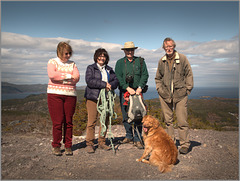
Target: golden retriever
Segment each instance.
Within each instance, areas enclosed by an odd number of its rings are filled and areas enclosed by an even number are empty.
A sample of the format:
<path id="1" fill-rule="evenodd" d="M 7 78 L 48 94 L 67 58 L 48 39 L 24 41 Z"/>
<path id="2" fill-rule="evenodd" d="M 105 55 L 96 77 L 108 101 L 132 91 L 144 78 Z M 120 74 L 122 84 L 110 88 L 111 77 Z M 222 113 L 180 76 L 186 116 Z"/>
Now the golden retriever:
<path id="1" fill-rule="evenodd" d="M 160 125 L 158 120 L 152 116 L 150 115 L 145 115 L 142 121 L 143 125 L 143 140 L 145 145 L 145 149 L 143 155 L 138 159 L 135 161 L 147 163 L 153 165 L 158 166 L 160 172 L 165 173 L 165 172 L 169 172 L 171 171 L 174 164 L 176 164 L 178 155 L 178 151 L 176 146 L 175 146 L 174 142 L 171 138 Z M 150 154 L 149 160 L 147 160 L 147 158 Z"/>

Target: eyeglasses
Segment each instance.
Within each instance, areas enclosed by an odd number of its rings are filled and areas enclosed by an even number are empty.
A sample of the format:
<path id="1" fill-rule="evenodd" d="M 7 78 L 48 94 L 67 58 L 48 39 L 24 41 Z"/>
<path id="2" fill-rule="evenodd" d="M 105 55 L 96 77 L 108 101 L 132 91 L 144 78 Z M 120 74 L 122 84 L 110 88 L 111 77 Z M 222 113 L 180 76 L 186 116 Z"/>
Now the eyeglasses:
<path id="1" fill-rule="evenodd" d="M 169 49 L 167 48 L 171 49 L 175 46 L 165 46 L 164 49 Z"/>
<path id="2" fill-rule="evenodd" d="M 67 55 L 69 54 L 70 55 L 73 53 L 71 52 L 67 53 L 64 54 Z"/>

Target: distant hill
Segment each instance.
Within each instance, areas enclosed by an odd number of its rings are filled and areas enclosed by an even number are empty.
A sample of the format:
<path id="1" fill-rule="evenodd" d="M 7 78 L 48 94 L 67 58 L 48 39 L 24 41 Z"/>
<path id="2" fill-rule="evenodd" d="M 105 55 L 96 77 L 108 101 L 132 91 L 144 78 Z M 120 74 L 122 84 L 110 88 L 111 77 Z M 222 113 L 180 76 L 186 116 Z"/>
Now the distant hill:
<path id="1" fill-rule="evenodd" d="M 9 82 L 2 82 L 1 88 L 2 94 L 12 94 L 10 93 L 15 94 L 19 93 L 36 92 L 45 92 L 47 90 L 47 86 L 49 85 L 45 84 L 20 84 L 22 85 L 7 83 Z M 79 90 L 81 90 L 85 89 L 85 86 L 81 86 L 76 88 Z"/>
<path id="2" fill-rule="evenodd" d="M 47 84 L 24 84 L 20 85 L 8 83 L 6 82 L 2 82 L 1 89 L 3 94 L 10 93 L 16 93 L 33 92 L 41 92 L 46 91 L 47 87 Z"/>

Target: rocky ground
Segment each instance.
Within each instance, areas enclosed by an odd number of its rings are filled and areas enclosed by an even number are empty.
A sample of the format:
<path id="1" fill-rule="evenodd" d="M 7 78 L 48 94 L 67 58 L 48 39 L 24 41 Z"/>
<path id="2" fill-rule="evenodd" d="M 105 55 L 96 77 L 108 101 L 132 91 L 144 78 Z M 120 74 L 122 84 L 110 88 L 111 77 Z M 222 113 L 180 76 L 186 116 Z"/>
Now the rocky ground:
<path id="1" fill-rule="evenodd" d="M 3 180 L 13 180 L 11 179 L 24 180 L 28 179 L 35 180 L 108 180 L 171 180 L 239 180 L 239 131 L 224 131 L 224 132 L 208 130 L 190 130 L 191 150 L 187 155 L 178 155 L 179 163 L 173 167 L 172 172 L 163 174 L 159 172 L 157 167 L 135 161 L 142 155 L 143 151 L 138 149 L 131 144 L 121 144 L 118 142 L 124 138 L 124 127 L 119 125 L 117 126 L 112 126 L 112 130 L 114 137 L 115 153 L 113 150 L 107 151 L 97 149 L 94 154 L 89 154 L 85 152 L 85 136 L 74 137 L 73 142 L 73 147 L 74 155 L 66 157 L 63 153 L 63 156 L 58 157 L 51 154 L 51 134 L 36 133 L 16 134 L 7 134 L 3 133 L 1 139 L 1 165 L 2 173 L 1 175 Z"/>

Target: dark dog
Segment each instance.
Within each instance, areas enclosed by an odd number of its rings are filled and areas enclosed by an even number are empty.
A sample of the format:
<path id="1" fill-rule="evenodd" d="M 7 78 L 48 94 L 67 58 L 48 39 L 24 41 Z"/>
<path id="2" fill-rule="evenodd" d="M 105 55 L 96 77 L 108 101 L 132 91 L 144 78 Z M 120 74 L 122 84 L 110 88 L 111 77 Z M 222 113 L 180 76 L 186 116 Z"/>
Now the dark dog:
<path id="1" fill-rule="evenodd" d="M 152 116 L 148 115 L 146 115 L 143 119 L 142 121 L 143 125 L 143 140 L 145 145 L 145 149 L 143 155 L 138 159 L 136 161 L 158 166 L 160 172 L 169 172 L 171 171 L 174 164 L 176 164 L 177 160 L 178 152 L 176 147 L 172 139 L 171 138 L 160 125 L 158 120 Z M 150 155 L 151 155 L 149 159 L 150 160 L 145 159 Z"/>

